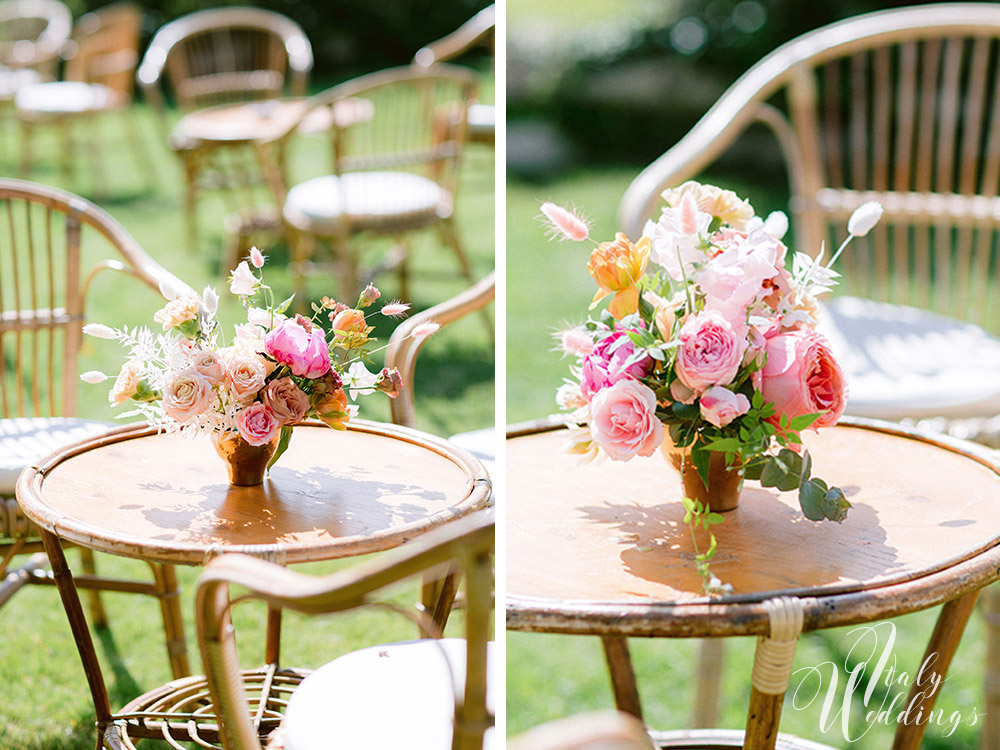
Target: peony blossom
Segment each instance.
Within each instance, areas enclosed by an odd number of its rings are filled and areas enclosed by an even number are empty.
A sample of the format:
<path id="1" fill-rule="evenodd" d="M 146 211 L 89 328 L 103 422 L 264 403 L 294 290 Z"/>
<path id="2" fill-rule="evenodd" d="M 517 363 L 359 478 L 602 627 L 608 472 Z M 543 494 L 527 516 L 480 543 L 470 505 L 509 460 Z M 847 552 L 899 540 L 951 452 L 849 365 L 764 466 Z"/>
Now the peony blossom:
<path id="1" fill-rule="evenodd" d="M 584 359 L 581 368 L 581 388 L 585 397 L 591 399 L 600 391 L 624 379 L 641 379 L 649 373 L 656 362 L 649 356 L 643 357 L 636 362 L 628 363 L 636 351 L 625 330 L 618 330 L 603 338 Z"/>
<path id="2" fill-rule="evenodd" d="M 848 231 L 850 235 L 857 237 L 862 237 L 868 234 L 881 218 L 883 211 L 881 204 L 875 201 L 870 201 L 863 204 L 852 213 L 848 223 Z"/>
<path id="3" fill-rule="evenodd" d="M 813 423 L 814 429 L 835 425 L 845 409 L 847 392 L 845 378 L 825 338 L 814 330 L 800 329 L 774 336 L 767 342 L 767 363 L 762 371 L 762 394 L 765 402 L 774 404 L 775 412 L 770 421 L 777 425 L 784 414 L 789 420 L 798 416 L 823 412 L 822 416 Z"/>
<path id="4" fill-rule="evenodd" d="M 178 422 L 185 423 L 207 410 L 214 396 L 214 392 L 211 384 L 208 380 L 194 369 L 187 369 L 177 374 L 165 384 L 162 400 L 164 414 Z"/>
<path id="5" fill-rule="evenodd" d="M 246 296 L 254 294 L 258 285 L 258 280 L 250 269 L 246 261 L 241 261 L 231 275 L 230 292 L 239 296 Z"/>
<path id="6" fill-rule="evenodd" d="M 736 393 L 721 386 L 713 386 L 705 391 L 702 395 L 699 402 L 700 411 L 705 420 L 718 427 L 724 427 L 740 416 L 747 413 L 750 408 L 750 403 L 746 396 L 740 393 Z"/>
<path id="7" fill-rule="evenodd" d="M 310 404 L 308 395 L 289 377 L 283 377 L 268 383 L 262 394 L 262 402 L 268 406 L 282 425 L 289 425 L 302 421 L 308 411 Z"/>
<path id="8" fill-rule="evenodd" d="M 329 348 L 322 330 L 314 328 L 310 322 L 301 316 L 283 321 L 265 336 L 265 352 L 276 361 L 289 367 L 294 375 L 312 379 L 324 375 L 331 367 Z"/>
<path id="9" fill-rule="evenodd" d="M 733 381 L 742 362 L 747 345 L 746 338 L 738 336 L 729 322 L 717 311 L 708 310 L 688 318 L 678 336 L 679 345 L 676 356 L 675 367 L 678 376 L 684 384 L 696 392 L 700 392 L 714 385 L 727 385 Z"/>
<path id="10" fill-rule="evenodd" d="M 541 205 L 540 209 L 552 235 L 575 241 L 585 240 L 589 235 L 589 226 L 587 222 L 574 213 L 551 202 L 546 202 Z"/>
<path id="11" fill-rule="evenodd" d="M 701 246 L 701 236 L 706 234 L 712 221 L 712 215 L 698 211 L 693 198 L 689 197 L 676 206 L 664 208 L 657 223 L 648 222 L 643 232 L 644 236 L 650 237 L 652 244 L 650 260 L 665 269 L 672 278 L 679 281 L 693 273 L 695 265 L 703 263 L 706 259 L 705 251 Z"/>
<path id="12" fill-rule="evenodd" d="M 745 237 L 739 236 L 720 253 L 706 262 L 694 278 L 705 295 L 705 308 L 719 311 L 736 331 L 742 331 L 745 326 L 749 307 L 773 291 L 770 281 L 779 274 L 783 248 L 777 240 L 762 231 L 756 231 Z"/>
<path id="13" fill-rule="evenodd" d="M 255 402 L 239 413 L 236 418 L 236 426 L 241 436 L 249 445 L 258 446 L 271 442 L 276 436 L 281 425 L 272 410 L 266 405 L 259 402 Z"/>
<path id="14" fill-rule="evenodd" d="M 593 440 L 615 461 L 626 461 L 636 456 L 649 456 L 656 452 L 663 440 L 664 427 L 656 415 L 656 398 L 654 392 L 642 383 L 632 380 L 622 380 L 598 393 L 591 402 L 591 416 L 590 429 Z"/>
<path id="15" fill-rule="evenodd" d="M 591 308 L 610 293 L 614 295 L 609 306 L 610 313 L 618 320 L 638 311 L 639 293 L 637 283 L 646 270 L 651 244 L 650 239 L 645 237 L 633 246 L 625 234 L 617 232 L 615 241 L 602 243 L 592 251 L 587 268 L 599 288 L 591 304 Z"/>

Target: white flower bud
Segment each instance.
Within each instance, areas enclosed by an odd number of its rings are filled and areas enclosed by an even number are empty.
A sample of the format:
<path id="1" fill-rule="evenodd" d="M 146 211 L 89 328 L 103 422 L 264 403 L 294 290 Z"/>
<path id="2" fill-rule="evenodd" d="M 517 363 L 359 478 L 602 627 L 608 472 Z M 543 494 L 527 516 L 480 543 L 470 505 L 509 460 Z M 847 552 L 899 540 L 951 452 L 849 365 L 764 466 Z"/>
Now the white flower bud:
<path id="1" fill-rule="evenodd" d="M 875 201 L 870 201 L 863 204 L 852 213 L 848 223 L 848 232 L 853 236 L 858 237 L 862 237 L 868 234 L 881 218 L 883 211 L 881 204 Z"/>
<path id="2" fill-rule="evenodd" d="M 788 231 L 789 225 L 787 215 L 781 211 L 774 211 L 769 214 L 764 222 L 763 229 L 767 233 L 776 239 L 782 239 Z"/>
<path id="3" fill-rule="evenodd" d="M 214 314 L 217 310 L 218 307 L 219 297 L 213 288 L 206 286 L 202 295 L 202 305 L 205 311 L 210 314 Z"/>
<path id="4" fill-rule="evenodd" d="M 102 382 L 110 378 L 109 376 L 99 371 L 86 371 L 79 376 L 81 380 L 87 383 L 94 384 Z"/>
<path id="5" fill-rule="evenodd" d="M 112 340 L 116 338 L 116 334 L 115 330 L 103 324 L 95 323 L 91 323 L 83 326 L 83 333 L 97 338 L 108 339 Z"/>

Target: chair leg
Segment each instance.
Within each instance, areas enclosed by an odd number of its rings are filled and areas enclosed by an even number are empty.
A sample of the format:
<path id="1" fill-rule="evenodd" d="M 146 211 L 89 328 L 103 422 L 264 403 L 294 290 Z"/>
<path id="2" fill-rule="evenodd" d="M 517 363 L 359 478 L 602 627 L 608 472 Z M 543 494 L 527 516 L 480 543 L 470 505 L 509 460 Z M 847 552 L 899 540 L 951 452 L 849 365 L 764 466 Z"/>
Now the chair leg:
<path id="1" fill-rule="evenodd" d="M 64 177 L 68 180 L 74 178 L 75 158 L 75 154 L 76 146 L 73 134 L 72 120 L 69 118 L 65 118 L 58 121 L 57 126 L 62 128 L 63 134 L 63 139 L 64 145 L 61 162 L 61 166 Z"/>
<path id="2" fill-rule="evenodd" d="M 108 628 L 108 620 L 99 591 L 92 589 L 88 589 L 87 593 L 88 603 L 92 625 L 96 628 Z M 84 574 L 92 576 L 96 576 L 96 571 L 95 560 L 93 551 L 87 548 L 80 547 L 81 569 Z"/>
<path id="3" fill-rule="evenodd" d="M 33 126 L 30 120 L 20 118 L 21 140 L 20 176 L 25 179 L 29 174 L 31 169 L 33 158 L 32 146 L 33 144 Z"/>
<path id="4" fill-rule="evenodd" d="M 991 750 L 1000 747 L 1000 584 L 994 584 L 984 591 L 982 597 L 983 613 L 987 629 L 987 650 L 984 691 L 986 702 L 985 714 L 980 747 L 984 750 Z"/>
<path id="5" fill-rule="evenodd" d="M 466 278 L 471 284 L 476 281 L 472 267 L 461 245 L 453 220 L 449 217 L 439 223 L 440 232 L 444 243 L 451 247 L 459 261 L 463 273 Z"/>
<path id="6" fill-rule="evenodd" d="M 180 605 L 180 591 L 174 566 L 166 564 L 149 563 L 154 575 L 154 583 L 160 604 L 163 619 L 166 648 L 173 676 L 177 679 L 191 675 L 187 651 L 187 647 Z"/>
<path id="7" fill-rule="evenodd" d="M 617 708 L 642 720 L 642 710 L 634 671 L 627 641 L 624 637 L 616 636 L 602 636 L 602 641 Z"/>
<path id="8" fill-rule="evenodd" d="M 359 285 L 359 275 L 358 260 L 351 246 L 346 233 L 342 233 L 332 238 L 333 246 L 338 263 L 341 269 L 341 293 L 344 303 L 354 305 L 360 292 Z"/>
<path id="9" fill-rule="evenodd" d="M 195 247 L 198 233 L 196 204 L 197 192 L 197 180 L 200 169 L 200 163 L 201 157 L 199 153 L 193 150 L 181 150 L 180 154 L 183 162 L 185 185 L 185 207 L 186 229 L 189 246 Z"/>
<path id="10" fill-rule="evenodd" d="M 701 639 L 699 648 L 695 705 L 692 719 L 694 728 L 712 728 L 718 726 L 719 704 L 719 697 L 724 656 L 724 641 L 719 638 Z"/>

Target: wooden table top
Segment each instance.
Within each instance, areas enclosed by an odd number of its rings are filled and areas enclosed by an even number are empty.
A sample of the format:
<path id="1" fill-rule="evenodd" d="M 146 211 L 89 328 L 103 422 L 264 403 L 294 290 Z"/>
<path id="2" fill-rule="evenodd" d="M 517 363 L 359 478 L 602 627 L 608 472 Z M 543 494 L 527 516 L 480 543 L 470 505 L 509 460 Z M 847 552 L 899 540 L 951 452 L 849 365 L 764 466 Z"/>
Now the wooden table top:
<path id="1" fill-rule="evenodd" d="M 304 113 L 310 101 L 304 98 L 285 98 L 235 104 L 218 105 L 193 111 L 182 117 L 175 127 L 172 136 L 173 141 L 186 144 L 201 142 L 220 142 L 239 143 L 275 137 L 283 132 Z M 331 126 L 333 117 L 340 128 L 370 120 L 373 114 L 371 101 L 355 98 L 349 98 L 337 102 L 333 110 L 327 107 L 318 108 L 306 118 L 300 127 L 301 132 L 315 132 L 327 129 Z"/>
<path id="2" fill-rule="evenodd" d="M 484 506 L 489 497 L 489 481 L 481 464 L 471 455 L 438 438 L 396 426 L 355 420 L 344 433 L 313 422 L 295 426 L 289 448 L 259 487 L 230 487 L 225 466 L 207 435 L 193 438 L 175 434 L 161 434 L 143 425 L 125 427 L 79 443 L 26 469 L 19 479 L 16 495 L 25 513 L 38 524 L 65 539 L 102 551 L 166 563 L 202 564 L 222 552 L 241 552 L 285 563 L 350 556 L 390 548 L 446 522 Z"/>
<path id="3" fill-rule="evenodd" d="M 808 522 L 800 512 L 796 493 L 782 493 L 747 481 L 738 507 L 714 528 L 719 550 L 711 566 L 713 573 L 736 588 L 733 594 L 708 603 L 702 594 L 690 532 L 684 523 L 678 472 L 658 453 L 650 458 L 588 464 L 565 452 L 566 435 L 559 428 L 511 435 L 507 441 L 506 515 L 508 628 L 562 632 L 607 632 L 608 627 L 629 634 L 719 635 L 758 632 L 762 623 L 760 601 L 781 594 L 807 598 L 806 629 L 866 620 L 931 605 L 899 601 L 899 591 L 918 592 L 920 601 L 942 601 L 957 594 L 955 587 L 979 585 L 1000 575 L 1000 467 L 987 451 L 946 439 L 938 441 L 872 422 L 846 420 L 841 426 L 802 436 L 813 458 L 813 474 L 841 487 L 854 507 L 843 524 Z M 700 550 L 707 548 L 707 534 L 701 534 Z"/>

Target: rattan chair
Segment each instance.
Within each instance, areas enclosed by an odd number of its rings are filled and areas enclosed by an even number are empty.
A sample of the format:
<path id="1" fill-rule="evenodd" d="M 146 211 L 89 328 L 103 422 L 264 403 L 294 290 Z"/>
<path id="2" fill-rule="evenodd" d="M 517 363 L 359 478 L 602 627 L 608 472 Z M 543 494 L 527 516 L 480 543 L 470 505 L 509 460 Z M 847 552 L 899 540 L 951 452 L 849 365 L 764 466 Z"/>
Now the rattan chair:
<path id="1" fill-rule="evenodd" d="M 190 241 L 196 238 L 196 200 L 200 190 L 215 188 L 230 190 L 258 179 L 259 170 L 253 151 L 245 142 L 228 144 L 224 141 L 205 142 L 176 131 L 168 135 L 164 91 L 168 90 L 182 114 L 210 106 L 305 95 L 313 60 L 312 48 L 304 31 L 297 23 L 278 13 L 258 8 L 236 6 L 195 11 L 166 24 L 154 35 L 139 67 L 137 78 L 146 98 L 158 113 L 168 144 L 182 159 L 186 192 L 185 205 Z"/>
<path id="2" fill-rule="evenodd" d="M 157 289 L 162 282 L 182 291 L 188 288 L 148 256 L 137 243 L 113 218 L 90 202 L 66 192 L 19 180 L 0 179 L 0 324 L 0 607 L 25 585 L 54 583 L 36 529 L 20 511 L 12 493 L 21 469 L 69 443 L 109 429 L 110 424 L 75 418 L 77 378 L 77 353 L 81 343 L 87 300 L 95 276 L 106 270 L 122 271 Z M 84 574 L 77 577 L 77 585 L 90 591 L 111 590 L 141 593 L 158 598 L 163 609 L 167 648 L 174 674 L 179 677 L 188 671 L 183 632 L 176 597 L 179 592 L 173 566 L 153 564 L 154 583 L 101 579 L 94 575 L 93 553 L 81 549 Z M 96 248 L 100 242 L 115 256 L 102 261 L 85 273 L 81 248 Z M 92 625 L 107 624 L 96 592 L 91 599 Z M 24 566 L 14 568 L 15 557 L 31 554 Z"/>
<path id="3" fill-rule="evenodd" d="M 487 690 L 488 673 L 494 674 L 499 665 L 488 665 L 493 602 L 492 569 L 494 522 L 488 511 L 452 523 L 412 543 L 362 565 L 325 577 L 311 577 L 247 556 L 226 555 L 211 562 L 199 579 L 197 594 L 197 625 L 208 687 L 218 720 L 222 744 L 228 750 L 259 750 L 283 712 L 282 740 L 287 750 L 328 747 L 332 737 L 347 747 L 379 748 L 406 745 L 476 750 L 492 745 L 493 697 Z M 382 591 L 400 581 L 416 578 L 430 570 L 457 563 L 466 579 L 465 639 L 440 639 L 428 617 L 423 620 L 433 638 L 373 647 L 343 655 L 312 673 L 290 694 L 267 699 L 265 711 L 259 693 L 248 697 L 243 685 L 248 673 L 241 672 L 229 613 L 236 600 L 229 590 L 234 584 L 241 588 L 240 601 L 249 598 L 265 600 L 269 606 L 312 614 L 340 612 L 362 606 L 379 606 Z"/>
<path id="4" fill-rule="evenodd" d="M 132 101 L 142 15 L 138 6 L 124 1 L 81 16 L 64 55 L 67 59 L 63 81 L 22 86 L 15 92 L 14 102 L 22 129 L 21 174 L 28 175 L 32 165 L 32 142 L 35 129 L 41 125 L 55 125 L 63 131 L 62 165 L 65 172 L 72 171 L 74 148 L 73 131 L 83 127 L 89 136 L 84 150 L 90 158 L 96 192 L 105 193 L 103 160 L 96 136 L 100 126 L 91 119 L 107 112 L 122 112 L 127 139 L 131 145 L 138 173 L 145 173 L 149 161 L 142 149 L 140 137 L 133 120 L 126 112 Z"/>
<path id="5" fill-rule="evenodd" d="M 764 58 L 731 86 L 692 130 L 632 181 L 619 208 L 619 226 L 635 238 L 657 209 L 662 191 L 694 177 L 725 152 L 753 122 L 766 124 L 776 136 L 787 165 L 797 249 L 816 254 L 825 241 L 827 258 L 845 235 L 850 212 L 867 200 L 879 200 L 886 211 L 880 223 L 867 237 L 855 239 L 842 258 L 843 289 L 864 297 L 838 296 L 822 308 L 820 324 L 847 369 L 850 387 L 847 413 L 886 419 L 909 419 L 991 443 L 1000 439 L 1000 342 L 973 324 L 996 324 L 1000 301 L 1000 268 L 994 247 L 1000 227 L 1000 85 L 994 63 L 1000 43 L 1000 5 L 989 3 L 945 3 L 877 12 L 836 23 L 794 39 Z M 711 687 L 721 667 L 721 642 L 706 642 L 702 656 L 699 725 L 714 723 L 716 690 Z M 1000 722 L 984 730 L 985 747 L 1000 742 Z M 989 715 L 1000 703 L 997 679 L 991 678 Z"/>
<path id="6" fill-rule="evenodd" d="M 457 58 L 476 47 L 485 46 L 493 53 L 495 44 L 495 28 L 496 10 L 495 5 L 490 5 L 471 18 L 450 34 L 418 50 L 413 61 L 415 65 L 425 68 Z M 494 106 L 482 104 L 474 101 L 469 106 L 467 116 L 467 136 L 469 141 L 494 145 L 495 140 L 496 115 Z"/>
<path id="7" fill-rule="evenodd" d="M 57 74 L 61 51 L 71 32 L 72 24 L 72 14 L 68 7 L 58 0 L 1 0 L 0 5 L 0 65 L 11 69 L 31 68 L 51 78 Z"/>
<path id="8" fill-rule="evenodd" d="M 473 271 L 463 251 L 452 219 L 460 159 L 466 136 L 464 115 L 476 86 L 472 72 L 444 65 L 425 70 L 411 66 L 370 73 L 315 95 L 303 115 L 291 123 L 280 136 L 260 144 L 262 159 L 291 243 L 292 270 L 298 281 L 300 302 L 305 300 L 305 277 L 311 267 L 317 240 L 326 240 L 333 246 L 343 299 L 352 299 L 362 282 L 382 269 L 362 273 L 356 238 L 361 232 L 394 236 L 398 245 L 390 265 L 398 266 L 402 298 L 408 295 L 406 234 L 432 226 L 455 253 L 465 277 L 474 284 Z M 330 173 L 286 187 L 279 159 L 306 118 L 317 121 L 317 113 L 324 108 L 332 112 L 327 118 L 331 155 Z M 367 102 L 371 117 L 343 122 L 337 110 L 357 109 L 357 102 Z"/>
<path id="9" fill-rule="evenodd" d="M 1000 45 L 1000 6 L 990 3 L 946 3 L 885 11 L 843 21 L 799 37 L 770 54 L 738 80 L 684 138 L 651 165 L 630 186 L 619 209 L 622 229 L 634 237 L 653 213 L 661 191 L 693 177 L 726 150 L 753 121 L 763 122 L 775 132 L 787 163 L 797 248 L 815 254 L 825 241 L 828 257 L 845 235 L 849 214 L 866 200 L 879 200 L 886 211 L 881 222 L 868 236 L 854 241 L 842 259 L 843 289 L 860 297 L 834 297 L 820 323 L 846 366 L 851 384 L 847 413 L 883 419 L 936 420 L 958 436 L 1000 441 L 1000 340 L 968 324 L 996 324 L 1000 300 L 1000 270 L 994 247 L 1000 225 L 1000 99 L 993 61 Z"/>

